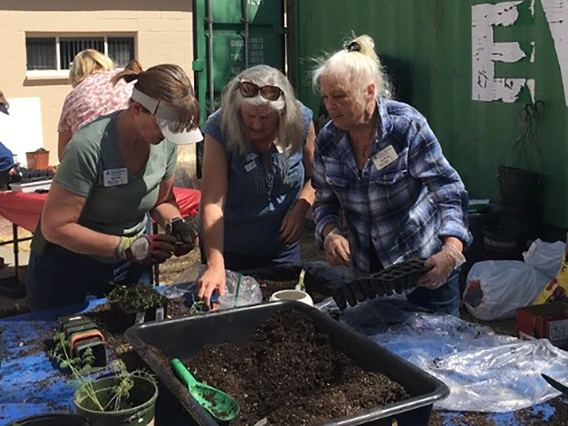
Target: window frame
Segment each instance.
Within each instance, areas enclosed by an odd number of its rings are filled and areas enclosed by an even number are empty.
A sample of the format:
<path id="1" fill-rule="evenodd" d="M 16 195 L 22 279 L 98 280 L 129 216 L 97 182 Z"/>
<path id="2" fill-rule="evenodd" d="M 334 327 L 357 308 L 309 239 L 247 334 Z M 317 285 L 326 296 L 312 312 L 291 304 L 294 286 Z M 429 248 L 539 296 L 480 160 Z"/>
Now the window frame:
<path id="1" fill-rule="evenodd" d="M 30 79 L 61 78 L 68 78 L 69 74 L 69 69 L 61 69 L 60 63 L 61 59 L 60 40 L 61 38 L 65 39 L 74 38 L 78 39 L 85 38 L 103 38 L 104 42 L 104 53 L 108 55 L 108 38 L 128 38 L 132 39 L 134 52 L 133 59 L 137 58 L 137 39 L 136 34 L 130 33 L 109 33 L 105 34 L 95 33 L 83 33 L 79 35 L 75 33 L 67 35 L 68 34 L 60 34 L 56 35 L 48 34 L 33 33 L 25 35 L 25 41 L 34 38 L 51 38 L 55 39 L 55 60 L 56 68 L 47 70 L 29 70 L 26 59 L 26 77 Z M 27 56 L 27 46 L 26 48 L 26 58 Z M 120 70 L 121 68 L 116 68 Z"/>

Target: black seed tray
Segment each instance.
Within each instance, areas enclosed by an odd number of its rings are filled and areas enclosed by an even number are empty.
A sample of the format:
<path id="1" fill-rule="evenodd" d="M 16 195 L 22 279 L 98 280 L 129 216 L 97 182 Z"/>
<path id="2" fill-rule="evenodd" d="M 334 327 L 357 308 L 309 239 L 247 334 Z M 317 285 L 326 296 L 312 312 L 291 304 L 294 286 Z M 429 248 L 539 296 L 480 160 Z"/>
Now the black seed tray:
<path id="1" fill-rule="evenodd" d="M 358 303 L 379 296 L 388 296 L 394 293 L 402 294 L 405 291 L 413 289 L 417 284 L 420 278 L 427 270 L 424 265 L 425 259 L 411 259 L 411 260 L 394 265 L 372 275 L 360 277 L 355 280 L 336 288 L 333 296 L 336 303 L 340 309 L 344 309 L 348 302 L 350 306 L 354 306 Z"/>

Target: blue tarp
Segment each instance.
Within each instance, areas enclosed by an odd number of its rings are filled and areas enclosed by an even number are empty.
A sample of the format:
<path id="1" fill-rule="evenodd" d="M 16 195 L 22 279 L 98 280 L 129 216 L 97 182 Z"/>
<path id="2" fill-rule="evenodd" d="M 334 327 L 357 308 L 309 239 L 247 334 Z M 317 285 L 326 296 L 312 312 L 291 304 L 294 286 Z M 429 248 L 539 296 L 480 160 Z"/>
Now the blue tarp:
<path id="1" fill-rule="evenodd" d="M 58 323 L 59 317 L 81 312 L 86 312 L 105 301 L 105 299 L 90 302 L 89 306 L 77 307 L 69 307 L 56 310 L 18 316 L 0 320 L 0 327 L 3 335 L 5 350 L 0 372 L 0 426 L 21 418 L 42 413 L 58 411 L 74 411 L 73 400 L 74 390 L 73 383 L 49 360 L 45 351 L 44 339 L 50 339 Z M 161 386 L 156 411 L 156 424 L 162 426 L 192 425 L 192 421 L 177 401 L 165 388 Z M 496 425 L 525 426 L 526 424 L 513 413 L 486 414 L 484 418 Z M 548 402 L 529 408 L 529 412 L 539 413 L 543 422 L 555 417 L 555 408 Z M 451 425 L 475 426 L 460 419 L 460 412 L 438 412 L 444 419 L 444 424 Z M 113 359 L 115 355 L 111 352 L 108 358 Z"/>

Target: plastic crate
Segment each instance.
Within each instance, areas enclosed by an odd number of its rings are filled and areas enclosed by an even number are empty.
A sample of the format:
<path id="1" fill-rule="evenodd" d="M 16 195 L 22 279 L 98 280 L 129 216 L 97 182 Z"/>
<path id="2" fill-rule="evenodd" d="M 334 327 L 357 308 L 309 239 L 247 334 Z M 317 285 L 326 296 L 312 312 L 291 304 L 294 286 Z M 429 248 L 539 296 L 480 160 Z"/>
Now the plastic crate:
<path id="1" fill-rule="evenodd" d="M 378 407 L 356 415 L 332 420 L 321 425 L 378 425 L 419 426 L 428 424 L 431 409 L 434 402 L 443 399 L 449 395 L 449 390 L 442 382 L 363 336 L 352 331 L 318 310 L 297 302 L 273 302 L 266 304 L 252 306 L 199 316 L 139 325 L 130 328 L 125 335 L 135 350 L 177 398 L 193 418 L 202 426 L 213 426 L 219 424 L 190 395 L 187 389 L 176 377 L 170 368 L 164 368 L 164 355 L 167 359 L 178 358 L 185 363 L 196 355 L 204 345 L 229 342 L 239 344 L 247 340 L 261 323 L 281 309 L 294 306 L 305 312 L 315 321 L 318 331 L 329 334 L 331 344 L 343 350 L 354 360 L 366 369 L 382 373 L 401 384 L 410 395 L 410 399 L 393 404 Z"/>

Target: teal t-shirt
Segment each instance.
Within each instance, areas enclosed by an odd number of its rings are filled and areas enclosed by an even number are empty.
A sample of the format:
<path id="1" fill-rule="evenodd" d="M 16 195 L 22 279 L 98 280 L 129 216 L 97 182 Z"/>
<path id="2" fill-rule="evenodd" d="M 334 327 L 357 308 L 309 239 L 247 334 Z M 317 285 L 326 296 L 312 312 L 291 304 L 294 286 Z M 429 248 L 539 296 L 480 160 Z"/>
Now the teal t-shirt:
<path id="1" fill-rule="evenodd" d="M 160 182 L 175 175 L 177 153 L 176 146 L 165 140 L 157 145 L 152 145 L 147 163 L 138 173 L 134 174 L 126 170 L 120 154 L 116 129 L 116 121 L 119 111 L 99 118 L 77 132 L 66 146 L 62 160 L 53 181 L 66 190 L 87 198 L 86 204 L 78 223 L 95 231 L 110 235 L 131 236 L 142 234 L 145 228 L 147 219 L 146 213 L 154 207 L 158 199 Z M 117 185 L 108 186 L 111 182 L 104 175 L 110 171 L 119 177 Z"/>

